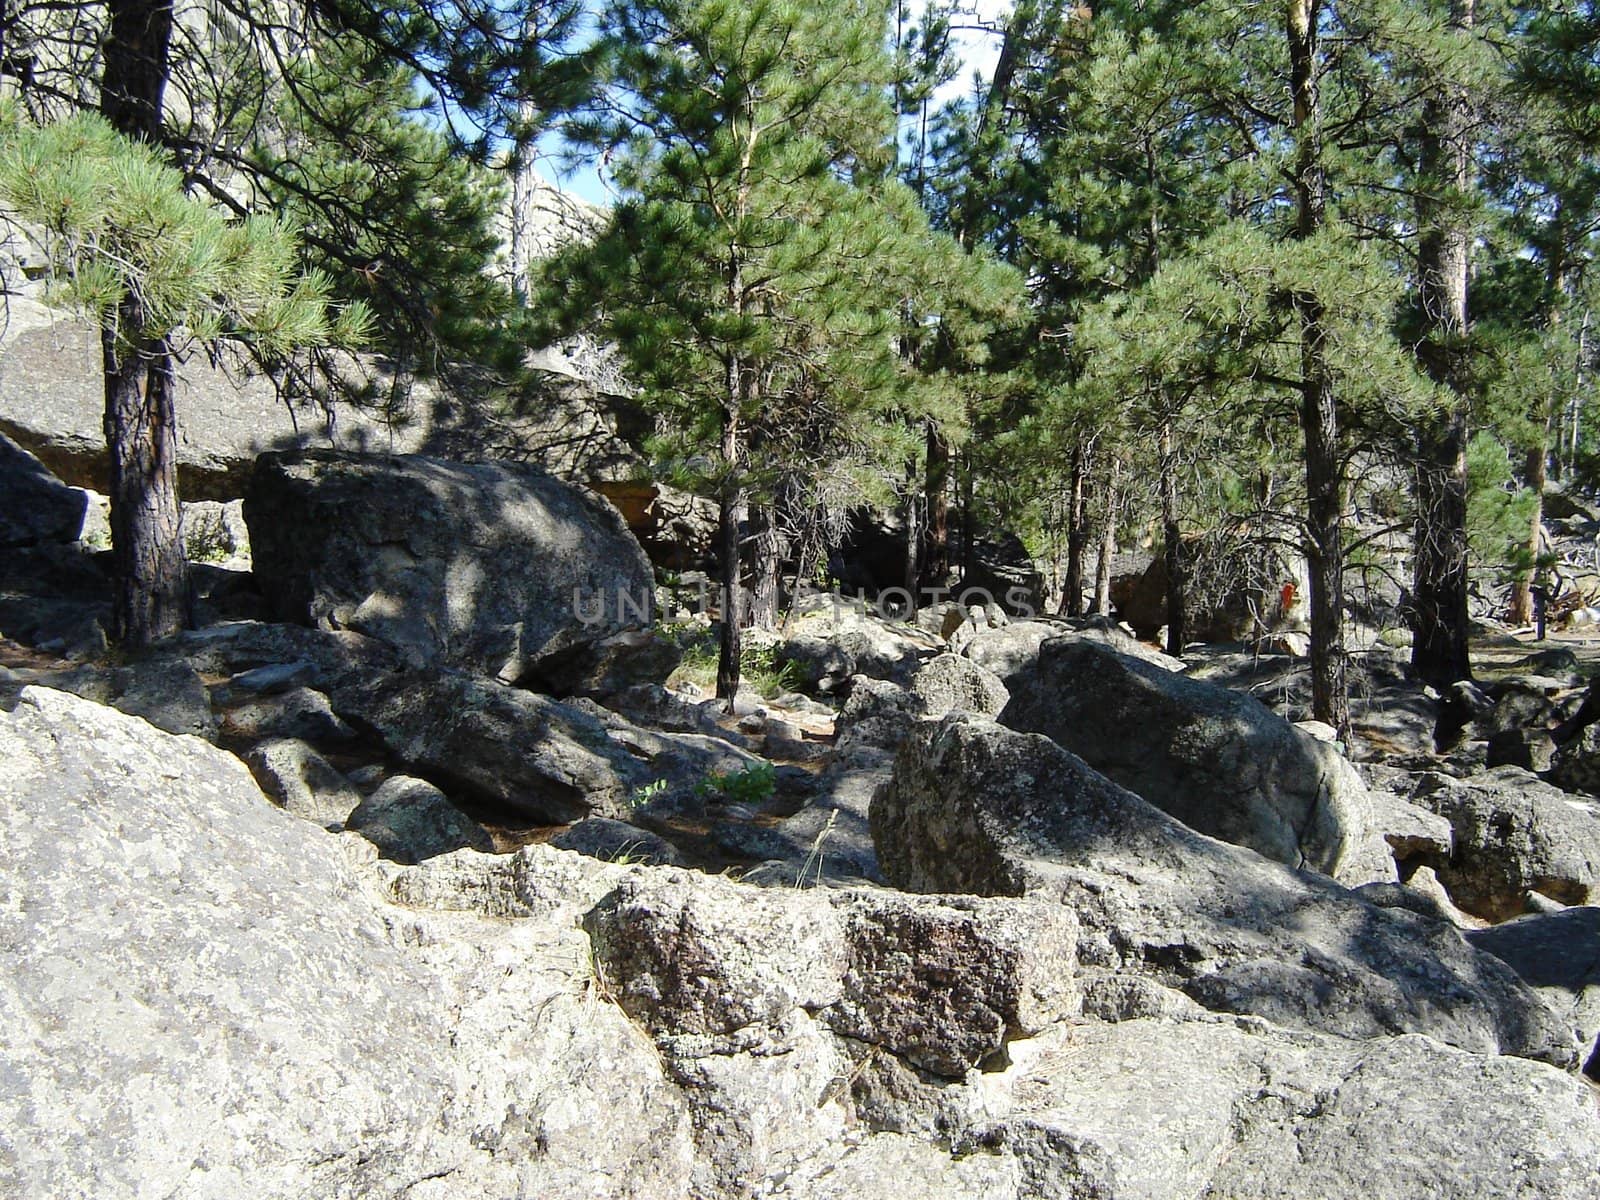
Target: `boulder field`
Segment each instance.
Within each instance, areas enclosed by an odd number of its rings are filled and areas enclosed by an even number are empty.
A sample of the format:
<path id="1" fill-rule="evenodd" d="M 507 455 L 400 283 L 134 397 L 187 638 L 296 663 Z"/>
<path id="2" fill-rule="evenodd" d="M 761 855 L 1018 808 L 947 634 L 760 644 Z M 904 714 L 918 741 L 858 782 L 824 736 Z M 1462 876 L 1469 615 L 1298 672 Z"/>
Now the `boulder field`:
<path id="1" fill-rule="evenodd" d="M 861 602 L 814 596 L 759 647 L 773 669 L 727 706 L 703 696 L 694 674 L 713 633 L 706 621 L 649 622 L 656 580 L 622 518 L 601 496 L 521 466 L 316 451 L 264 455 L 248 467 L 248 552 L 195 570 L 199 627 L 136 655 L 106 653 L 104 564 L 73 529 L 85 499 L 20 452 L 0 460 L 16 489 L 0 559 L 0 793 L 9 832 L 0 868 L 0 1196 L 724 1200 L 1086 1200 L 1584 1198 L 1600 1195 L 1596 977 L 1600 809 L 1587 794 L 1600 699 L 1560 664 L 1431 699 L 1388 660 L 1368 658 L 1356 742 L 1295 723 L 1293 663 L 1222 651 L 1176 660 L 1107 621 L 1013 620 L 997 608 L 943 604 L 896 622 Z M 1547 770 L 1487 764 L 1495 740 L 1551 748 Z M 1277 710 L 1245 693 L 1258 670 L 1276 671 Z"/>
<path id="2" fill-rule="evenodd" d="M 539 845 L 504 856 L 463 849 L 411 866 L 383 861 L 355 834 L 332 836 L 271 803 L 232 754 L 66 693 L 27 687 L 0 718 L 0 787 L 11 837 L 0 870 L 4 1068 L 0 1075 L 0 1191 L 15 1196 L 602 1197 L 926 1197 L 1592 1197 L 1600 1187 L 1595 1096 L 1583 1080 L 1523 1055 L 1563 1056 L 1536 997 L 1449 932 L 1189 832 L 1108 782 L 1073 802 L 1074 817 L 1041 819 L 986 851 L 983 870 L 1009 871 L 1017 896 L 913 895 L 878 889 L 765 889 L 677 868 L 611 864 Z M 1336 909 L 1361 910 L 1372 947 L 1410 945 L 1412 984 L 1431 983 L 1439 1011 L 1363 978 L 1376 951 L 1347 954 L 1339 981 L 1357 996 L 1328 1020 L 1210 1010 L 1184 992 L 1183 967 L 1116 970 L 1105 945 L 1150 946 L 1147 917 L 1106 918 L 1119 898 L 1073 899 L 1090 874 L 1115 874 L 1100 848 L 1066 850 L 1063 833 L 1098 826 L 1155 859 L 1174 849 L 1276 880 L 1279 898 L 1330 924 Z M 999 749 L 1061 771 L 1070 757 L 1044 739 L 957 714 L 906 744 L 893 788 L 910 793 L 925 770 L 938 768 L 946 793 Z M 972 833 L 909 857 L 979 853 L 986 817 L 941 818 Z M 940 845 L 939 817 L 906 814 L 890 843 Z M 1038 778 L 1009 786 L 1008 821 L 1055 786 Z M 1229 917 L 1220 912 L 1190 940 L 1222 942 Z M 946 879 L 988 892 L 983 876 Z M 938 882 L 922 865 L 905 882 Z M 1333 953 L 1308 939 L 1307 960 Z"/>

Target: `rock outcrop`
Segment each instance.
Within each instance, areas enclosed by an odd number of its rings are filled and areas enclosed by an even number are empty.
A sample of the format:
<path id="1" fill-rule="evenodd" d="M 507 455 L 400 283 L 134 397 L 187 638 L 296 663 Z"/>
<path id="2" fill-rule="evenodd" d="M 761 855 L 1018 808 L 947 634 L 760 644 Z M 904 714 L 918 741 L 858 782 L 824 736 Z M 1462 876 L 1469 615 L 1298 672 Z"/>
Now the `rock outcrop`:
<path id="1" fill-rule="evenodd" d="M 882 869 L 892 884 L 914 891 L 1051 897 L 1074 909 L 1081 923 L 1080 956 L 1086 965 L 1180 989 L 1208 1009 L 1259 1015 L 1281 1025 L 1354 1037 L 1416 1032 L 1477 1052 L 1519 1054 L 1568 1065 L 1576 1052 L 1570 1034 L 1508 970 L 1464 944 L 1453 927 L 1402 908 L 1375 906 L 1325 878 L 1196 833 L 1088 767 L 1083 761 L 1042 736 L 1015 732 L 979 718 L 957 714 L 909 734 L 898 756 L 892 783 L 875 799 L 871 823 Z"/>
<path id="2" fill-rule="evenodd" d="M 89 499 L 84 492 L 67 486 L 50 473 L 37 458 L 0 433 L 0 548 L 72 542 L 79 538 Z"/>
<path id="3" fill-rule="evenodd" d="M 240 497 L 257 454 L 322 449 L 375 454 L 425 454 L 466 459 L 501 457 L 584 479 L 631 478 L 644 466 L 641 457 L 617 434 L 628 415 L 624 401 L 569 379 L 546 377 L 531 394 L 516 398 L 509 413 L 501 404 L 448 393 L 415 380 L 400 388 L 383 363 L 362 356 L 345 363 L 355 386 L 371 383 L 387 401 L 382 409 L 337 402 L 330 407 L 304 400 L 285 402 L 269 378 L 250 372 L 242 362 L 215 365 L 196 355 L 180 365 L 176 392 L 182 432 L 178 444 L 179 489 L 184 499 L 226 501 Z M 104 399 L 100 339 L 93 325 L 25 298 L 12 296 L 0 338 L 0 428 L 70 486 L 106 492 L 109 475 L 103 428 Z"/>
<path id="4" fill-rule="evenodd" d="M 0 793 L 11 837 L 0 865 L 0 1009 L 7 1027 L 0 1080 L 0 1193 L 114 1199 L 149 1194 L 282 1200 L 406 1196 L 415 1200 L 753 1200 L 754 1196 L 818 1200 L 1015 1200 L 1092 1195 L 1110 1200 L 1463 1196 L 1587 1200 L 1600 1188 L 1599 1123 L 1587 1085 L 1538 1062 L 1465 1052 L 1419 1036 L 1332 1037 L 1205 1010 L 1134 963 L 1114 974 L 1103 963 L 1106 924 L 1079 927 L 1094 905 L 1062 905 L 1062 889 L 1025 897 L 907 896 L 877 890 L 762 890 L 684 870 L 607 863 L 537 844 L 504 856 L 466 849 L 402 866 L 353 834 L 330 835 L 268 803 L 232 756 L 64 693 L 30 688 L 0 718 Z M 1120 791 L 1148 820 L 1129 853 L 1166 864 L 1208 854 L 1302 882 L 1299 907 L 1277 914 L 1313 959 L 1325 883 L 1191 833 Z M 1425 950 L 1396 975 L 1435 989 L 1406 1019 L 1490 1043 L 1494 966 L 1464 984 Z M 362 652 L 358 639 L 304 630 L 290 640 L 328 679 Z M 264 635 L 245 629 L 206 647 L 240 667 Z M 1045 740 L 954 717 L 944 728 L 979 728 L 1069 759 Z M 1371 981 L 1354 971 L 1339 986 L 1364 989 Z M 1061 861 L 1023 871 L 1070 873 Z"/>
<path id="5" fill-rule="evenodd" d="M 681 1093 L 663 1078 L 654 1047 L 620 1012 L 585 996 L 586 956 L 582 939 L 475 918 L 402 912 L 370 901 L 335 839 L 269 805 L 237 760 L 196 740 L 159 734 L 143 721 L 62 694 L 32 688 L 0 723 L 1 787 L 11 832 L 3 873 L 1 1009 L 6 1015 L 5 1070 L 0 1073 L 0 1192 L 17 1196 L 248 1195 L 262 1199 L 406 1195 L 433 1200 L 507 1196 L 660 1198 L 684 1193 L 694 1150 Z"/>
<path id="6" fill-rule="evenodd" d="M 1047 735 L 1096 770 L 1196 830 L 1246 847 L 1291 866 L 1306 866 L 1351 883 L 1395 878 L 1394 865 L 1377 825 L 1364 782 L 1338 750 L 1293 727 L 1250 696 L 1174 674 L 1080 639 L 1045 642 L 1034 665 L 1010 679 L 1011 700 L 998 719 L 1010 728 Z"/>
<path id="7" fill-rule="evenodd" d="M 1503 921 L 1527 912 L 1531 892 L 1564 904 L 1590 904 L 1600 886 L 1600 804 L 1560 791 L 1518 767 L 1504 766 L 1460 780 L 1434 773 L 1423 776 L 1412 795 L 1415 802 L 1449 820 L 1453 831 L 1453 850 L 1448 857 L 1431 863 L 1458 908 L 1489 921 Z"/>
<path id="8" fill-rule="evenodd" d="M 584 652 L 611 634 L 648 623 L 653 611 L 653 580 L 648 561 L 614 508 L 591 493 L 534 470 L 506 464 L 462 464 L 415 457 L 383 458 L 320 454 L 262 456 L 250 478 L 245 504 L 256 577 L 275 615 L 286 620 L 365 633 L 398 648 L 410 662 L 463 668 L 508 682 L 560 682 L 579 669 Z"/>

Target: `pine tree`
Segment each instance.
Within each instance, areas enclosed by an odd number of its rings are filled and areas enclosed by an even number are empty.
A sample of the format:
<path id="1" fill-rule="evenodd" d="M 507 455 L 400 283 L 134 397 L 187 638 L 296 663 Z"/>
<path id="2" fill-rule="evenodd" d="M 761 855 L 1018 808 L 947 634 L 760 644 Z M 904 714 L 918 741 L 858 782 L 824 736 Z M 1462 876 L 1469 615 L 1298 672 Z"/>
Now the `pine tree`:
<path id="1" fill-rule="evenodd" d="M 606 331 L 622 348 L 648 401 L 691 446 L 715 451 L 710 480 L 719 495 L 722 581 L 718 696 L 728 699 L 737 691 L 744 606 L 741 587 L 742 533 L 750 498 L 770 499 L 773 463 L 803 444 L 813 453 L 868 440 L 875 424 L 895 443 L 898 424 L 881 418 L 896 409 L 917 420 L 923 415 L 894 353 L 902 297 L 931 290 L 940 278 L 929 256 L 938 249 L 905 189 L 887 180 L 892 134 L 885 9 L 874 2 L 829 6 L 809 0 L 769 0 L 749 6 L 722 0 L 661 0 L 613 4 L 600 20 L 615 72 L 598 111 L 573 133 L 606 151 L 626 197 L 596 245 L 555 264 L 550 296 L 576 320 L 598 308 Z M 959 328 L 958 304 L 939 309 L 946 330 Z"/>
<path id="2" fill-rule="evenodd" d="M 170 0 L 107 0 L 78 7 L 26 2 L 7 6 L 1 81 L 35 117 L 97 108 L 120 134 L 158 147 L 183 170 L 183 188 L 204 191 L 242 217 L 276 201 L 281 212 L 305 200 L 325 222 L 329 212 L 362 230 L 376 217 L 388 233 L 401 232 L 408 261 L 388 266 L 389 258 L 358 257 L 372 244 L 326 227 L 313 230 L 312 246 L 344 296 L 375 300 L 391 345 L 449 346 L 455 334 L 479 337 L 485 303 L 492 324 L 510 308 L 467 269 L 482 258 L 482 197 L 452 168 L 452 152 L 480 161 L 509 139 L 514 159 L 553 111 L 577 103 L 587 86 L 593 55 L 566 51 L 581 10 L 577 0 L 405 0 L 400 5 L 375 5 L 362 0 L 318 0 L 284 9 L 224 1 L 205 10 L 209 41 L 182 40 L 183 53 L 173 52 L 174 7 Z M 109 323 L 102 334 L 118 595 L 117 635 L 135 645 L 179 628 L 184 608 L 174 469 L 173 359 L 163 337 L 135 344 L 111 335 Z M 395 95 L 417 81 L 429 94 L 436 134 L 392 125 Z M 367 146 L 369 167 L 392 152 L 422 152 L 353 185 L 338 157 Z M 363 67 L 334 88 L 314 76 L 317 55 L 342 54 Z M 288 170 L 280 153 L 296 133 L 312 131 L 319 147 Z M 115 328 L 139 331 L 148 322 L 131 292 Z M 407 280 L 412 265 L 428 264 L 427 287 Z M 427 238 L 430 224 L 444 235 L 437 254 Z M 245 150 L 255 138 L 273 150 L 253 156 Z M 401 248 L 381 233 L 385 256 Z M 364 293 L 356 278 L 385 285 Z M 296 62 L 310 57 L 311 76 Z M 295 216 L 314 220 L 303 204 Z"/>
<path id="3" fill-rule="evenodd" d="M 177 632 L 186 621 L 188 598 L 176 485 L 177 416 L 172 401 L 172 358 L 184 344 L 210 345 L 224 338 L 248 341 L 272 352 L 333 341 L 350 344 L 364 335 L 368 314 L 355 304 L 331 319 L 326 277 L 297 273 L 297 242 L 288 227 L 267 217 L 229 223 L 214 209 L 184 196 L 181 177 L 152 145 L 128 140 L 98 116 L 88 114 L 36 128 L 8 108 L 0 114 L 0 203 L 44 232 L 57 285 L 55 297 L 92 317 L 100 327 L 105 358 L 106 427 L 112 458 L 111 514 L 117 585 L 113 609 L 113 634 L 126 645 L 139 645 Z"/>

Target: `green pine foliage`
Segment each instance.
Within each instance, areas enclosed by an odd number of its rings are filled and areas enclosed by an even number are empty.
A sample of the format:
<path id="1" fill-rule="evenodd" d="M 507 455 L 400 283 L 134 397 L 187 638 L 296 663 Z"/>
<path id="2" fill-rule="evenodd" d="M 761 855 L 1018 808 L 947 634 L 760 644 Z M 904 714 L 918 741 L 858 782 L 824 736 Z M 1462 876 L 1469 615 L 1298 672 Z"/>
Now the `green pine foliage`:
<path id="1" fill-rule="evenodd" d="M 282 220 L 258 216 L 236 221 L 185 194 L 182 177 L 155 148 L 122 137 L 97 115 L 83 114 L 43 126 L 32 125 L 10 107 L 0 110 L 0 204 L 45 232 L 57 299 L 116 329 L 120 343 L 132 349 L 164 338 L 208 343 L 230 337 L 278 354 L 311 344 L 360 344 L 370 328 L 370 312 L 360 301 L 334 306 L 325 274 L 299 271 L 297 236 Z M 130 312 L 139 315 L 137 328 L 119 327 Z"/>

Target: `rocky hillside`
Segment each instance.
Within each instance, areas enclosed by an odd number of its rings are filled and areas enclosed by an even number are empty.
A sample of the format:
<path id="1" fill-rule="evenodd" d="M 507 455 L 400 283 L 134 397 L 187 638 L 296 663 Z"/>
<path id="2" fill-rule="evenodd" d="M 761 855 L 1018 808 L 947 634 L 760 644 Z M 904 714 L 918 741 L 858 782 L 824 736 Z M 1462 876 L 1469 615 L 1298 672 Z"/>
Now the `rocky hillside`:
<path id="1" fill-rule="evenodd" d="M 1305 680 L 1295 659 L 1208 653 L 1171 660 L 1108 623 L 1026 622 L 946 603 L 903 623 L 825 596 L 802 602 L 731 709 L 704 698 L 706 629 L 654 575 L 622 516 L 597 494 L 528 467 L 316 450 L 241 456 L 243 543 L 229 565 L 196 564 L 199 628 L 133 657 L 106 652 L 103 560 L 83 539 L 89 498 L 9 444 L 0 478 L 0 788 L 9 816 L 0 905 L 0 1195 L 350 1197 L 927 1198 L 1592 1197 L 1600 1192 L 1600 1111 L 1588 1076 L 1600 1023 L 1600 814 L 1600 705 L 1561 657 L 1547 655 L 1447 697 L 1429 697 L 1377 651 L 1367 656 L 1357 742 L 1342 748 L 1291 722 Z"/>

